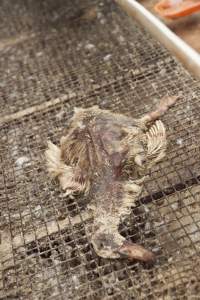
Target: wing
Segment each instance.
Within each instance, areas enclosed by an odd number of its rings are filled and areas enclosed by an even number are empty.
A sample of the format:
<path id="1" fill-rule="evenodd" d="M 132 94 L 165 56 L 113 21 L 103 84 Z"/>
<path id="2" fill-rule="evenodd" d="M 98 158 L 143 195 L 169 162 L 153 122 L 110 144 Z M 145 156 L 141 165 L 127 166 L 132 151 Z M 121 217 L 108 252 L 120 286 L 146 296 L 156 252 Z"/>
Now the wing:
<path id="1" fill-rule="evenodd" d="M 48 147 L 45 153 L 48 172 L 52 178 L 58 178 L 59 181 L 62 188 L 62 189 L 66 191 L 66 194 L 71 194 L 75 192 L 79 192 L 77 193 L 83 192 L 87 193 L 89 189 L 90 183 L 84 176 L 84 174 L 81 169 L 77 166 L 72 166 L 67 164 L 62 160 L 61 153 L 61 149 L 49 141 L 48 143 Z"/>
<path id="2" fill-rule="evenodd" d="M 166 133 L 164 125 L 161 121 L 156 121 L 156 123 L 152 126 L 147 134 L 147 159 L 153 164 L 161 160 L 165 155 L 166 150 L 167 146 Z"/>

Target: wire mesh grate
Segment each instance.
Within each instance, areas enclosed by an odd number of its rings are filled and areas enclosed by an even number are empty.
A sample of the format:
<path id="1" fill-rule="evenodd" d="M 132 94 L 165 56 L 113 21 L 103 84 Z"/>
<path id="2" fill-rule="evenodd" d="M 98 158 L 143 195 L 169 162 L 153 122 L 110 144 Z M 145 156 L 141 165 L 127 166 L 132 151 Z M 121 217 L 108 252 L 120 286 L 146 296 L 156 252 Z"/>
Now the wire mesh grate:
<path id="1" fill-rule="evenodd" d="M 199 85 L 162 46 L 148 35 L 144 30 L 134 23 L 111 1 L 88 1 L 18 0 L 1 2 L 0 19 L 1 37 L 0 41 L 1 61 L 0 83 L 1 101 L 1 135 L 0 152 L 1 161 L 0 190 L 0 242 L 1 265 L 0 270 L 0 299 L 157 299 L 198 299 L 200 292 L 200 261 L 199 257 L 200 241 L 200 186 L 199 115 L 200 105 L 198 100 L 200 93 Z M 59 187 L 48 179 L 44 161 L 44 153 L 47 139 L 58 142 L 72 115 L 74 106 L 88 106 L 97 104 L 101 107 L 135 116 L 139 116 L 152 109 L 158 100 L 166 94 L 181 94 L 181 99 L 163 118 L 168 130 L 168 155 L 164 161 L 155 167 L 142 195 L 130 216 L 120 227 L 120 232 L 133 242 L 137 242 L 154 251 L 157 257 L 156 263 L 149 264 L 119 260 L 108 260 L 98 257 L 91 246 L 87 233 L 92 219 L 86 206 L 89 199 L 79 197 L 75 199 L 64 196 Z"/>

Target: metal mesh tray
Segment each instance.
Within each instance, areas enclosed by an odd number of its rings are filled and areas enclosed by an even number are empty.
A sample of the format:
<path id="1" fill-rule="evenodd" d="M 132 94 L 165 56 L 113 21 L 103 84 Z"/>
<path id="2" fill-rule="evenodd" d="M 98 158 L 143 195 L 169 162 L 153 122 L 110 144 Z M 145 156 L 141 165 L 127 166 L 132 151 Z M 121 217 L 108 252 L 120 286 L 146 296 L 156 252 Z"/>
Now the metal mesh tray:
<path id="1" fill-rule="evenodd" d="M 200 241 L 200 170 L 199 131 L 200 92 L 199 85 L 160 44 L 150 37 L 144 30 L 134 23 L 111 1 L 58 1 L 48 0 L 10 1 L 1 1 L 0 18 L 0 55 L 1 130 L 0 156 L 1 160 L 0 177 L 0 299 L 138 299 L 199 299 L 200 291 L 200 261 L 199 257 Z M 157 257 L 156 264 L 144 264 L 122 260 L 108 260 L 100 258 L 96 255 L 87 237 L 86 230 L 91 218 L 86 207 L 88 199 L 79 198 L 73 199 L 65 197 L 59 187 L 48 179 L 44 161 L 44 152 L 48 137 L 57 143 L 72 114 L 75 106 L 87 107 L 94 104 L 119 112 L 134 116 L 139 116 L 152 109 L 160 98 L 167 94 L 180 94 L 182 99 L 162 118 L 167 127 L 169 144 L 168 155 L 164 161 L 155 167 L 142 195 L 130 216 L 120 227 L 121 233 L 132 241 L 140 243 L 154 251 Z"/>

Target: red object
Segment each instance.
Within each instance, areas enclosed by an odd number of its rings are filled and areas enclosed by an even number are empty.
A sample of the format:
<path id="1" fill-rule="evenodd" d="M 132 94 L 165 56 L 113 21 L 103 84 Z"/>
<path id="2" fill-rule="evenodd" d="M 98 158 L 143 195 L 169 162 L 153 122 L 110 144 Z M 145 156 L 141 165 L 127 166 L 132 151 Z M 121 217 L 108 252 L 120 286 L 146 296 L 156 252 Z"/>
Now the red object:
<path id="1" fill-rule="evenodd" d="M 171 19 L 174 19 L 182 17 L 189 15 L 198 11 L 200 11 L 200 0 L 162 0 L 154 6 L 155 11 L 160 15 L 163 17 Z"/>

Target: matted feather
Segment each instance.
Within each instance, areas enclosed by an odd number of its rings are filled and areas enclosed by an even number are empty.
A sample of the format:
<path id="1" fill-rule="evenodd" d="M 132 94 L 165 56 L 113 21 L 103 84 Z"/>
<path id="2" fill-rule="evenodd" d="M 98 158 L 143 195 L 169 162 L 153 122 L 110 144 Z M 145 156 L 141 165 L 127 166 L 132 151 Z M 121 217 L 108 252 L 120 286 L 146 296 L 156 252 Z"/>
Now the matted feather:
<path id="1" fill-rule="evenodd" d="M 148 160 L 152 160 L 152 164 L 154 161 L 154 163 L 159 161 L 165 156 L 166 148 L 167 148 L 166 131 L 163 123 L 159 120 L 152 126 L 147 134 L 147 156 Z"/>

